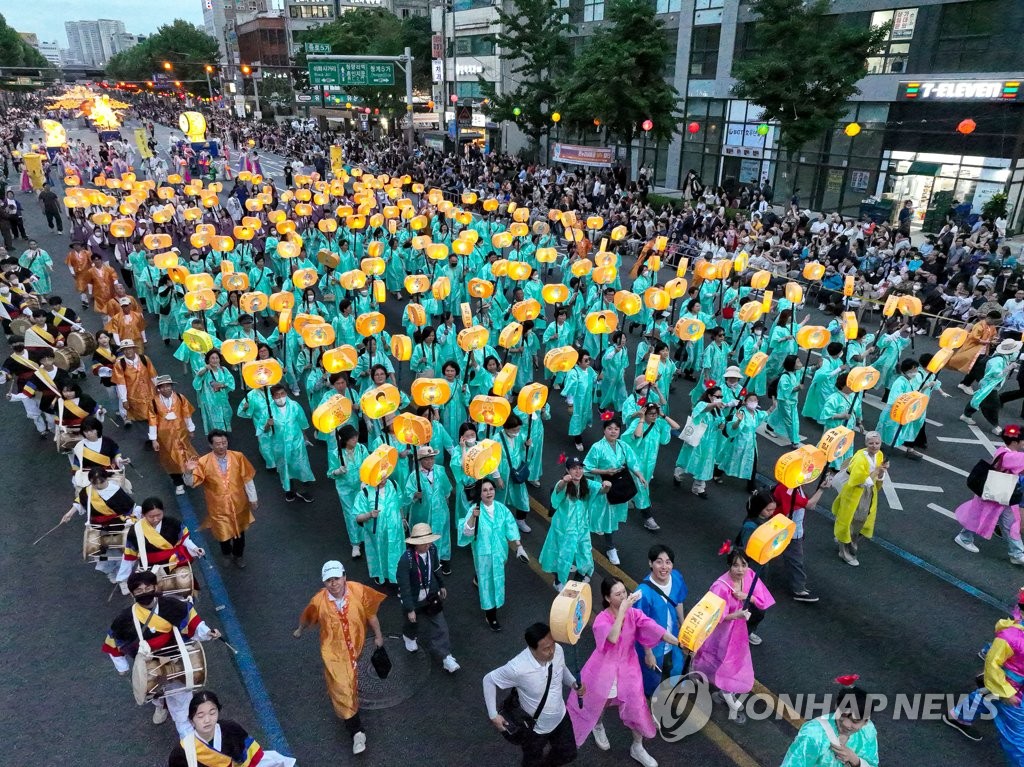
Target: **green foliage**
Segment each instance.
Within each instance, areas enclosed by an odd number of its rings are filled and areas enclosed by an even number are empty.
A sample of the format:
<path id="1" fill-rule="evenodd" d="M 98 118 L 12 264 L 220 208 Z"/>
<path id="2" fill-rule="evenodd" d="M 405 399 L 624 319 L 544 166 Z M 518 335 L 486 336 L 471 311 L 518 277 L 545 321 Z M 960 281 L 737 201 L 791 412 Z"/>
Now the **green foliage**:
<path id="1" fill-rule="evenodd" d="M 981 212 L 984 219 L 992 220 L 999 218 L 1006 217 L 1008 212 L 1007 202 L 1008 200 L 1006 193 L 1000 192 L 992 195 L 983 205 Z"/>
<path id="2" fill-rule="evenodd" d="M 106 72 L 109 79 L 120 81 L 150 81 L 154 74 L 165 73 L 163 62 L 171 62 L 173 69 L 166 73 L 171 80 L 192 81 L 186 85 L 186 90 L 206 93 L 206 65 L 216 65 L 219 57 L 217 41 L 200 28 L 188 22 L 178 19 L 171 24 L 161 26 L 156 33 L 135 47 L 117 54 L 107 63 Z"/>
<path id="3" fill-rule="evenodd" d="M 830 0 L 816 0 L 807 4 L 802 0 L 754 0 L 751 7 L 757 17 L 753 27 L 755 53 L 751 57 L 734 63 L 733 74 L 737 81 L 734 91 L 735 97 L 751 101 L 764 109 L 763 120 L 776 120 L 781 126 L 780 144 L 790 154 L 809 141 L 821 136 L 844 116 L 847 101 L 859 92 L 855 84 L 867 73 L 866 58 L 880 51 L 890 27 L 856 27 L 844 22 L 841 17 L 827 15 Z"/>
<path id="4" fill-rule="evenodd" d="M 506 58 L 515 58 L 509 70 L 510 80 L 516 87 L 498 95 L 493 84 L 480 79 L 483 94 L 489 100 L 488 113 L 494 121 L 512 121 L 536 143 L 552 128 L 550 113 L 560 110 L 558 84 L 569 68 L 571 49 L 567 35 L 572 28 L 565 19 L 566 11 L 554 0 L 514 0 L 510 12 L 497 5 L 501 33 L 495 36 L 495 42 Z M 520 110 L 518 117 L 514 112 L 515 108 Z"/>
<path id="5" fill-rule="evenodd" d="M 52 74 L 52 68 L 48 61 L 34 48 L 30 45 L 11 27 L 7 24 L 4 16 L 0 13 L 0 67 L 36 67 L 49 71 L 42 73 L 47 77 Z M 30 86 L 7 85 L 0 83 L 0 88 L 17 91 L 30 90 Z M 28 72 L 11 72 L 12 77 L 32 74 Z"/>
<path id="6" fill-rule="evenodd" d="M 431 31 L 429 17 L 412 17 L 403 20 L 382 9 L 356 9 L 347 12 L 331 23 L 302 32 L 299 42 L 330 43 L 332 55 L 375 55 L 390 56 L 403 55 L 405 47 L 409 47 L 413 56 L 413 88 L 430 88 Z M 391 87 L 351 87 L 348 93 L 368 104 L 395 111 L 404 111 L 405 85 L 404 73 L 395 65 L 395 85 Z M 306 53 L 300 51 L 295 58 L 297 88 L 304 89 L 309 87 Z"/>
<path id="7" fill-rule="evenodd" d="M 665 78 L 671 75 L 670 65 L 675 55 L 665 45 L 664 25 L 655 14 L 654 4 L 646 0 L 609 0 L 605 10 L 606 24 L 587 40 L 584 48 L 575 59 L 572 73 L 562 90 L 563 119 L 567 125 L 581 129 L 592 129 L 594 119 L 599 119 L 610 135 L 629 146 L 642 131 L 641 124 L 648 118 L 654 123 L 650 138 L 668 139 L 674 133 L 680 118 L 675 109 L 679 98 L 676 90 Z"/>

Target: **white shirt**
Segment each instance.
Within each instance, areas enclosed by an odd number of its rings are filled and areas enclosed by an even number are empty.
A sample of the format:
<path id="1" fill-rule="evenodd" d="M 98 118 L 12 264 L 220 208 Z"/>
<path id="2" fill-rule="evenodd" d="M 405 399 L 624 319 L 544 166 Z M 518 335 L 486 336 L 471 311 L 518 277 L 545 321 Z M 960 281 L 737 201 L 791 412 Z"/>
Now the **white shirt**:
<path id="1" fill-rule="evenodd" d="M 498 688 L 505 690 L 515 687 L 518 691 L 521 706 L 526 713 L 532 716 L 539 705 L 546 686 L 549 666 L 553 666 L 550 690 L 543 709 L 539 714 L 534 732 L 539 735 L 550 733 L 559 725 L 566 713 L 565 704 L 559 684 L 570 687 L 576 684 L 576 679 L 565 665 L 564 652 L 561 646 L 556 644 L 553 660 L 549 663 L 542 664 L 536 660 L 528 647 L 503 666 L 493 670 L 483 678 L 484 696 L 489 718 L 497 716 L 496 692 Z"/>

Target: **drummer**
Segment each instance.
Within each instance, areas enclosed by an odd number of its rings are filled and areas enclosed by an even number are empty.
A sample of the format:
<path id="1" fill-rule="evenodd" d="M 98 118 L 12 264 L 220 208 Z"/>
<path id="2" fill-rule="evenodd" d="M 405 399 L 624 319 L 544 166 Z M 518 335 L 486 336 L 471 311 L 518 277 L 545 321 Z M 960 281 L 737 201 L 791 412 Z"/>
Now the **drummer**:
<path id="1" fill-rule="evenodd" d="M 56 399 L 61 396 L 62 388 L 71 381 L 66 372 L 56 367 L 52 350 L 44 353 L 39 366 L 27 380 L 20 392 L 7 395 L 9 400 L 30 401 L 34 404 L 34 409 L 25 404 L 26 414 L 34 423 L 42 439 L 48 439 L 52 434 L 55 425 Z M 38 403 L 34 402 L 38 394 Z"/>
<path id="2" fill-rule="evenodd" d="M 48 298 L 48 310 L 50 320 L 60 333 L 66 337 L 70 333 L 74 331 L 82 331 L 83 327 L 79 322 L 79 318 L 74 309 L 64 306 L 62 297 L 58 295 L 53 295 Z"/>
<path id="3" fill-rule="evenodd" d="M 0 386 L 12 381 L 12 390 L 20 390 L 38 367 L 38 364 L 27 355 L 24 343 L 20 341 L 16 341 L 11 344 L 11 353 L 0 367 Z"/>
<path id="4" fill-rule="evenodd" d="M 24 338 L 26 349 L 30 357 L 35 360 L 40 360 L 43 354 L 64 345 L 64 337 L 59 331 L 56 326 L 51 323 L 48 316 L 40 311 L 26 308 L 23 312 L 23 316 L 29 319 L 31 323 L 30 327 L 26 330 Z"/>
<path id="5" fill-rule="evenodd" d="M 205 551 L 191 540 L 188 528 L 178 519 L 165 515 L 162 500 L 151 496 L 143 501 L 141 509 L 141 518 L 133 524 L 126 537 L 124 557 L 118 571 L 116 581 L 125 584 L 137 564 L 141 571 L 157 565 L 165 566 L 168 572 L 187 564 L 193 559 L 205 556 Z"/>
<path id="6" fill-rule="evenodd" d="M 136 603 L 120 612 L 112 623 L 102 649 L 109 655 L 119 674 L 127 675 L 139 649 L 140 642 L 145 640 L 154 656 L 173 656 L 178 654 L 173 629 L 177 628 L 185 640 L 207 641 L 221 637 L 220 631 L 210 628 L 196 612 L 191 602 L 158 594 L 156 575 L 146 570 L 131 574 L 126 584 Z M 188 721 L 188 708 L 192 695 L 180 680 L 168 680 L 162 685 L 164 697 L 154 700 L 153 724 L 160 724 L 166 721 L 169 711 L 181 739 L 188 735 L 192 728 Z"/>
<path id="7" fill-rule="evenodd" d="M 107 469 L 120 469 L 123 463 L 128 462 L 122 456 L 117 442 L 110 438 L 103 436 L 104 425 L 95 415 L 86 416 L 81 422 L 80 427 L 82 438 L 74 447 L 71 456 L 71 462 L 74 469 L 87 471 L 94 468 Z"/>
<path id="8" fill-rule="evenodd" d="M 113 473 L 101 468 L 94 468 L 88 471 L 88 485 L 79 491 L 71 508 L 62 516 L 61 523 L 67 523 L 77 514 L 83 515 L 88 514 L 87 524 L 99 527 L 103 533 L 118 533 L 140 516 L 141 509 L 120 485 L 111 481 Z M 96 562 L 96 570 L 104 573 L 113 584 L 116 579 L 122 560 L 117 558 L 106 558 Z"/>
<path id="9" fill-rule="evenodd" d="M 54 416 L 58 424 L 65 429 L 79 429 L 83 420 L 88 416 L 102 415 L 102 410 L 91 396 L 83 393 L 79 384 L 67 380 L 61 387 L 61 398 L 53 398 L 54 409 L 50 414 Z"/>

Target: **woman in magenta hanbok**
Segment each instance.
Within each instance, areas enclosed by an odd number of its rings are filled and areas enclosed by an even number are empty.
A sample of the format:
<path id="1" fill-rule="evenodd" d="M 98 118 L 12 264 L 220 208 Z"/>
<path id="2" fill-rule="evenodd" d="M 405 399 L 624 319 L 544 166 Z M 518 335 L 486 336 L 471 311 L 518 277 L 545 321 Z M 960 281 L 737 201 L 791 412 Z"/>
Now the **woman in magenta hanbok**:
<path id="1" fill-rule="evenodd" d="M 754 611 L 745 608 L 745 600 L 754 579 L 754 571 L 749 568 L 748 561 L 741 550 L 731 550 L 727 560 L 729 569 L 712 584 L 710 591 L 726 601 L 725 616 L 694 656 L 691 670 L 703 673 L 716 688 L 738 717 L 742 715 L 733 695 L 751 692 L 755 680 L 750 649 L 751 637 L 748 623 Z M 764 584 L 759 579 L 753 590 L 752 607 L 762 612 L 776 603 Z"/>
<path id="2" fill-rule="evenodd" d="M 577 746 L 581 745 L 592 731 L 598 748 L 608 750 L 610 746 L 601 718 L 606 706 L 618 706 L 620 719 L 632 731 L 633 741 L 629 756 L 646 767 L 657 767 L 657 762 L 644 750 L 643 739 L 654 737 L 657 731 L 644 691 L 640 663 L 635 647 L 636 642 L 645 647 L 654 647 L 663 642 L 678 646 L 678 639 L 634 606 L 642 595 L 639 591 L 629 594 L 621 580 L 606 577 L 601 584 L 603 609 L 593 620 L 596 649 L 583 667 L 580 676 L 587 692 L 582 707 L 571 705 L 567 707 L 573 726 Z"/>
<path id="3" fill-rule="evenodd" d="M 979 535 L 988 541 L 993 534 L 997 524 L 1001 526 L 1011 563 L 1024 566 L 1024 542 L 1022 542 L 1020 509 L 1016 504 L 1005 506 L 996 501 L 982 499 L 976 496 L 957 507 L 954 518 L 963 526 L 953 541 L 970 553 L 978 553 L 979 549 L 974 541 L 974 536 Z M 1004 444 L 993 454 L 992 463 L 1000 472 L 1020 476 L 1024 471 L 1024 437 L 1020 426 L 1012 425 L 1004 427 L 1001 434 Z"/>

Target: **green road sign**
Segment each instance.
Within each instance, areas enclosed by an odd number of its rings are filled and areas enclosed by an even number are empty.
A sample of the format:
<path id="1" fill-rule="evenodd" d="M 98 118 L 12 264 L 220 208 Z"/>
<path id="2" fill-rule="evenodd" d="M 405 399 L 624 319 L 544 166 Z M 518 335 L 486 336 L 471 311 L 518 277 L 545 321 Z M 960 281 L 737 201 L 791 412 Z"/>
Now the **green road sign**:
<path id="1" fill-rule="evenodd" d="M 313 61 L 309 63 L 309 76 L 311 85 L 368 86 L 390 86 L 395 84 L 394 64 L 387 62 L 347 62 L 331 61 L 327 62 Z"/>
<path id="2" fill-rule="evenodd" d="M 331 45 L 328 43 L 316 43 L 308 42 L 304 44 L 304 49 L 307 54 L 331 54 Z"/>
<path id="3" fill-rule="evenodd" d="M 309 80 L 311 85 L 337 85 L 341 84 L 340 79 L 338 62 L 330 61 L 312 61 L 308 63 Z"/>

